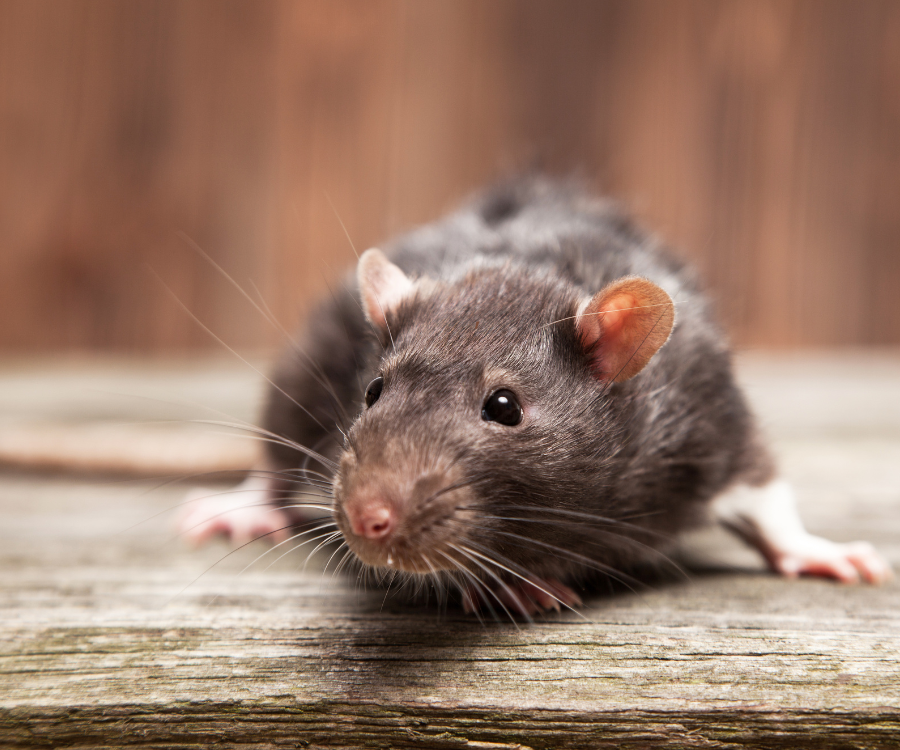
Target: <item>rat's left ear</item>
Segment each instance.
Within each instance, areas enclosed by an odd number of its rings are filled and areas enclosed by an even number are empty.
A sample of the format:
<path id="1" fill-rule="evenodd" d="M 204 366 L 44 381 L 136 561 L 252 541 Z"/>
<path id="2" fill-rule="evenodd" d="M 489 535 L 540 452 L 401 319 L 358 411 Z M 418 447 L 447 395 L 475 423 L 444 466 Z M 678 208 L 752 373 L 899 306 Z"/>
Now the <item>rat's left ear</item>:
<path id="1" fill-rule="evenodd" d="M 358 262 L 357 277 L 364 314 L 370 323 L 383 332 L 387 330 L 386 315 L 397 308 L 403 298 L 411 294 L 414 288 L 413 282 L 378 249 L 372 248 L 363 253 Z"/>
<path id="2" fill-rule="evenodd" d="M 638 277 L 625 277 L 614 282 L 581 305 L 576 316 L 576 330 L 585 348 L 592 352 L 592 370 L 600 379 L 621 382 L 638 374 L 669 337 L 674 323 L 674 305 L 667 292 L 646 279 Z"/>

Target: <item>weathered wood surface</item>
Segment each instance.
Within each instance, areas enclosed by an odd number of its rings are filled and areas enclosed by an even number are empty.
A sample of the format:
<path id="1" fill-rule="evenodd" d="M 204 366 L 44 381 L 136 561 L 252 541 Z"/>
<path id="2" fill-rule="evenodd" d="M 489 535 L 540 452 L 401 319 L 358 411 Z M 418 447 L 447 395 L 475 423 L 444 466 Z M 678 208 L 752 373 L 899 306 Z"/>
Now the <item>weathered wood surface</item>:
<path id="1" fill-rule="evenodd" d="M 657 583 L 644 592 L 592 597 L 580 616 L 543 617 L 533 624 L 485 623 L 456 611 L 404 606 L 397 598 L 358 590 L 356 581 L 319 573 L 323 559 L 298 572 L 302 558 L 289 556 L 267 569 L 268 556 L 241 573 L 266 547 L 252 546 L 222 560 L 226 544 L 192 552 L 171 538 L 168 526 L 184 489 L 150 482 L 5 474 L 0 481 L 0 746 L 312 747 L 506 748 L 683 747 L 900 748 L 900 585 L 848 588 L 812 579 L 785 581 L 765 574 L 754 556 L 717 531 L 691 538 L 682 556 L 692 562 L 690 580 Z M 900 357 L 848 355 L 832 358 L 745 358 L 743 371 L 789 476 L 796 482 L 809 527 L 838 539 L 868 538 L 900 566 Z M 168 381 L 158 372 L 122 390 L 132 393 L 168 382 L 173 403 L 192 389 L 211 404 L 245 417 L 257 388 L 252 378 L 220 366 Z M 28 372 L 0 377 L 3 429 L 11 429 L 10 413 L 27 406 Z M 53 406 L 36 402 L 32 408 L 85 420 L 95 407 L 74 408 L 77 397 L 97 399 L 64 378 Z M 95 414 L 150 419 L 146 400 Z"/>
<path id="2" fill-rule="evenodd" d="M 234 367 L 234 357 L 225 360 L 213 358 L 135 364 L 113 359 L 103 361 L 72 358 L 51 368 L 26 361 L 7 363 L 0 373 L 0 466 L 37 470 L 149 476 L 172 475 L 186 476 L 210 472 L 248 470 L 254 463 L 256 446 L 232 430 L 214 426 L 210 422 L 244 423 L 255 419 L 264 383 L 251 366 Z"/>

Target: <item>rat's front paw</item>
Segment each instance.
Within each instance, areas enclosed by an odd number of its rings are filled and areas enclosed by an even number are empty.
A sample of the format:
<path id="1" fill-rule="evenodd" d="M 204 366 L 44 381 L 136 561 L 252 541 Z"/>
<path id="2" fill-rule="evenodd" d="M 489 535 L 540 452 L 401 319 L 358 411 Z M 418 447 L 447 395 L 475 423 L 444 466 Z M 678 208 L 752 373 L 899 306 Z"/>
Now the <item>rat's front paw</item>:
<path id="1" fill-rule="evenodd" d="M 807 534 L 792 540 L 787 549 L 773 550 L 767 555 L 771 567 L 777 572 L 790 577 L 805 574 L 833 578 L 845 583 L 856 583 L 862 580 L 869 583 L 883 583 L 892 577 L 891 568 L 881 555 L 868 542 L 835 543 L 823 538 Z"/>
<path id="2" fill-rule="evenodd" d="M 236 488 L 219 492 L 206 488 L 196 488 L 190 492 L 182 505 L 182 511 L 176 522 L 176 530 L 194 545 L 199 545 L 218 535 L 226 536 L 240 546 L 263 536 L 275 543 L 282 541 L 290 535 L 291 520 L 286 512 L 271 503 L 265 486 L 258 481 L 249 480 Z"/>
<path id="3" fill-rule="evenodd" d="M 533 577 L 528 581 L 522 581 L 501 585 L 492 586 L 488 589 L 483 585 L 476 591 L 472 586 L 464 592 L 463 603 L 464 610 L 469 613 L 479 610 L 483 605 L 493 610 L 498 603 L 501 609 L 506 609 L 509 613 L 525 617 L 552 610 L 559 611 L 564 607 L 570 609 L 583 604 L 580 597 L 570 588 L 556 579 L 544 579 Z"/>

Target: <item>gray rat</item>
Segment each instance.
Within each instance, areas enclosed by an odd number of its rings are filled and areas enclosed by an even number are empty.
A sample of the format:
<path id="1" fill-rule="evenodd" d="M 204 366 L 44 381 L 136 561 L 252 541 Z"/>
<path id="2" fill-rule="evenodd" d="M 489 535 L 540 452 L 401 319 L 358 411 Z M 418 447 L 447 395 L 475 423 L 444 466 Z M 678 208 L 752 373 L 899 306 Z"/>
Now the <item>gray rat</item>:
<path id="1" fill-rule="evenodd" d="M 818 574 L 846 581 L 882 582 L 891 570 L 868 543 L 836 544 L 806 533 L 799 519 L 790 486 L 779 476 L 733 373 L 729 347 L 692 272 L 609 202 L 593 198 L 574 184 L 528 177 L 487 190 L 453 214 L 361 255 L 355 280 L 313 315 L 300 345 L 286 351 L 272 377 L 263 424 L 267 438 L 265 463 L 232 498 L 194 502 L 181 524 L 196 540 L 220 531 L 242 539 L 265 533 L 284 539 L 297 511 L 291 492 L 303 481 L 328 489 L 332 518 L 348 547 L 364 565 L 457 587 L 467 608 L 496 605 L 521 615 L 580 603 L 575 589 L 598 577 L 624 578 L 636 564 L 660 559 L 673 537 L 713 516 L 762 552 L 772 569 L 786 575 Z"/>

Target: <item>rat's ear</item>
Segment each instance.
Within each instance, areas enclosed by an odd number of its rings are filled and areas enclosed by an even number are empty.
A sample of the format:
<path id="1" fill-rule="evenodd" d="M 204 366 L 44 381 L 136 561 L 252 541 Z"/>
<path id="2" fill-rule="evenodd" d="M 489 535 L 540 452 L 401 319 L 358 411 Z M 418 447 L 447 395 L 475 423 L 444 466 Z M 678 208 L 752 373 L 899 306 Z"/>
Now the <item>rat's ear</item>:
<path id="1" fill-rule="evenodd" d="M 383 331 L 387 329 L 386 315 L 397 307 L 402 299 L 413 291 L 414 283 L 378 249 L 372 248 L 362 254 L 357 264 L 357 279 L 360 291 L 363 310 L 368 321 L 379 330 Z"/>
<path id="2" fill-rule="evenodd" d="M 592 369 L 600 379 L 621 382 L 639 373 L 669 337 L 674 323 L 674 305 L 668 294 L 652 282 L 640 277 L 625 277 L 612 283 L 580 306 L 575 321 L 576 330 L 583 344 L 592 354 Z"/>

